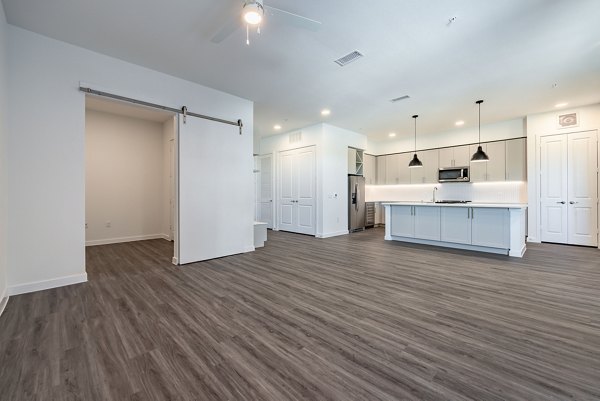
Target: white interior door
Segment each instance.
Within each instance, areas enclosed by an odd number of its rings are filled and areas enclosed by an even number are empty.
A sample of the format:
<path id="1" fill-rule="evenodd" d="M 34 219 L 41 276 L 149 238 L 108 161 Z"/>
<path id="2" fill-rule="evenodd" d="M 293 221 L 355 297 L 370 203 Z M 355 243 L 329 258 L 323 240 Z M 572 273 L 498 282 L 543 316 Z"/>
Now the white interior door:
<path id="1" fill-rule="evenodd" d="M 178 263 L 183 264 L 252 251 L 254 242 L 253 224 L 254 218 L 254 188 L 252 145 L 253 139 L 251 133 L 245 132 L 240 136 L 238 127 L 188 116 L 185 125 L 180 115 L 178 149 L 179 172 L 178 237 Z"/>
<path id="2" fill-rule="evenodd" d="M 296 169 L 297 185 L 297 193 L 296 204 L 298 220 L 298 226 L 296 232 L 313 235 L 316 233 L 315 220 L 316 215 L 315 211 L 316 197 L 315 180 L 316 182 L 315 161 L 315 151 L 313 146 L 309 148 L 300 149 L 296 155 L 296 161 L 295 165 Z"/>
<path id="3" fill-rule="evenodd" d="M 568 145 L 567 134 L 563 135 L 547 136 L 541 138 L 541 178 L 541 223 L 542 227 L 541 240 L 547 242 L 568 243 Z"/>
<path id="4" fill-rule="evenodd" d="M 175 189 L 175 156 L 174 139 L 169 140 L 169 220 L 170 228 L 169 232 L 170 240 L 173 241 L 175 237 L 174 233 L 175 227 L 175 202 L 176 198 Z"/>
<path id="5" fill-rule="evenodd" d="M 568 243 L 578 245 L 597 246 L 597 230 L 598 226 L 597 209 L 597 135 L 594 131 L 572 134 L 568 134 Z"/>
<path id="6" fill-rule="evenodd" d="M 312 235 L 316 234 L 316 169 L 315 165 L 316 157 L 315 147 L 308 147 L 280 153 L 279 196 L 279 229 L 286 231 Z"/>
<path id="7" fill-rule="evenodd" d="M 266 223 L 268 228 L 273 228 L 273 209 L 272 166 L 272 155 L 259 156 L 259 165 L 258 167 L 260 171 L 259 176 L 258 198 L 259 202 L 258 208 L 259 220 Z"/>

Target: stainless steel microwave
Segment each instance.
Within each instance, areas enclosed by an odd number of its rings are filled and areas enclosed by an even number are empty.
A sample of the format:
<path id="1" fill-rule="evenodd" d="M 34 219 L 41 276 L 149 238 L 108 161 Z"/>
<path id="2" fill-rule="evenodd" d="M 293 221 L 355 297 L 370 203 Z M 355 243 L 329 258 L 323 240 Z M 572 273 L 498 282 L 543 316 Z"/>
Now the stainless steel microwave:
<path id="1" fill-rule="evenodd" d="M 438 182 L 442 183 L 443 182 L 470 182 L 469 167 L 450 167 L 448 168 L 440 168 L 438 172 Z"/>

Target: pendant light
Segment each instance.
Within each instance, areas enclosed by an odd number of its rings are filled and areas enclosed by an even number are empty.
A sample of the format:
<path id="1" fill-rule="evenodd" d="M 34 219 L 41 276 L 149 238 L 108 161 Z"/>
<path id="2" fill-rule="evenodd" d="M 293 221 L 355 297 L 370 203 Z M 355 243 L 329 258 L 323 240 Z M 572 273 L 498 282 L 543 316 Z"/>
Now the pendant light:
<path id="1" fill-rule="evenodd" d="M 417 133 L 416 123 L 418 116 L 419 115 L 413 115 L 412 118 L 414 119 L 415 123 L 415 130 L 414 128 L 415 134 L 415 152 L 413 158 L 410 162 L 408 167 L 411 168 L 416 168 L 421 167 L 423 166 L 422 162 L 418 159 L 416 151 L 416 131 Z"/>
<path id="2" fill-rule="evenodd" d="M 488 156 L 483 150 L 481 144 L 481 103 L 483 103 L 483 100 L 479 100 L 475 102 L 477 103 L 479 107 L 479 139 L 478 148 L 476 152 L 472 155 L 471 162 L 485 162 L 489 161 L 489 157 Z"/>

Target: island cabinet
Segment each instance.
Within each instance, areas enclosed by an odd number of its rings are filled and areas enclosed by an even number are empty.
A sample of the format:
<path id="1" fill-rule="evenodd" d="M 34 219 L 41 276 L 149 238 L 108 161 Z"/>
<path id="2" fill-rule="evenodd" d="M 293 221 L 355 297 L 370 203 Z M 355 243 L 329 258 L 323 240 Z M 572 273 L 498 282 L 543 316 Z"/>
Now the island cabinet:
<path id="1" fill-rule="evenodd" d="M 509 213 L 508 209 L 500 208 L 475 208 L 467 207 L 463 208 L 451 207 L 442 208 L 440 221 L 441 241 L 460 244 L 466 244 L 484 247 L 508 249 L 509 245 Z"/>
<path id="2" fill-rule="evenodd" d="M 386 213 L 386 228 L 385 239 L 456 248 L 503 254 L 518 257 L 522 257 L 526 249 L 525 242 L 525 216 L 526 206 L 519 204 L 479 204 L 473 207 L 465 205 L 440 205 L 429 203 L 385 203 Z"/>
<path id="3" fill-rule="evenodd" d="M 440 207 L 410 206 L 396 206 L 392 208 L 392 218 L 391 235 L 396 236 L 410 238 L 433 240 L 440 241 Z"/>

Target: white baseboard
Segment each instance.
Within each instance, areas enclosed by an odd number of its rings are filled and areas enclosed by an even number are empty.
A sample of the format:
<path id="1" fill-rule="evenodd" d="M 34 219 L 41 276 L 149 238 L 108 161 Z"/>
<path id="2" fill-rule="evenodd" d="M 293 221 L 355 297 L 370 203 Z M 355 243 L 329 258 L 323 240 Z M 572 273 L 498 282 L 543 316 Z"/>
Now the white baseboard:
<path id="1" fill-rule="evenodd" d="M 344 235 L 350 234 L 349 233 L 348 229 L 343 231 L 334 232 L 330 233 L 318 234 L 315 236 L 318 238 L 327 238 Z"/>
<path id="2" fill-rule="evenodd" d="M 156 239 L 161 239 L 170 240 L 170 236 L 167 234 L 151 234 L 149 235 L 145 235 L 125 237 L 105 239 L 99 240 L 94 240 L 86 241 L 86 246 L 92 246 L 112 244 L 129 242 L 145 240 Z"/>
<path id="3" fill-rule="evenodd" d="M 8 294 L 8 290 L 6 287 L 3 291 L 2 295 L 0 297 L 0 316 L 1 316 L 8 302 L 9 297 Z"/>
<path id="4" fill-rule="evenodd" d="M 7 291 L 10 296 L 45 290 L 80 283 L 87 282 L 87 273 L 66 276 L 53 279 L 34 282 L 10 286 Z"/>

